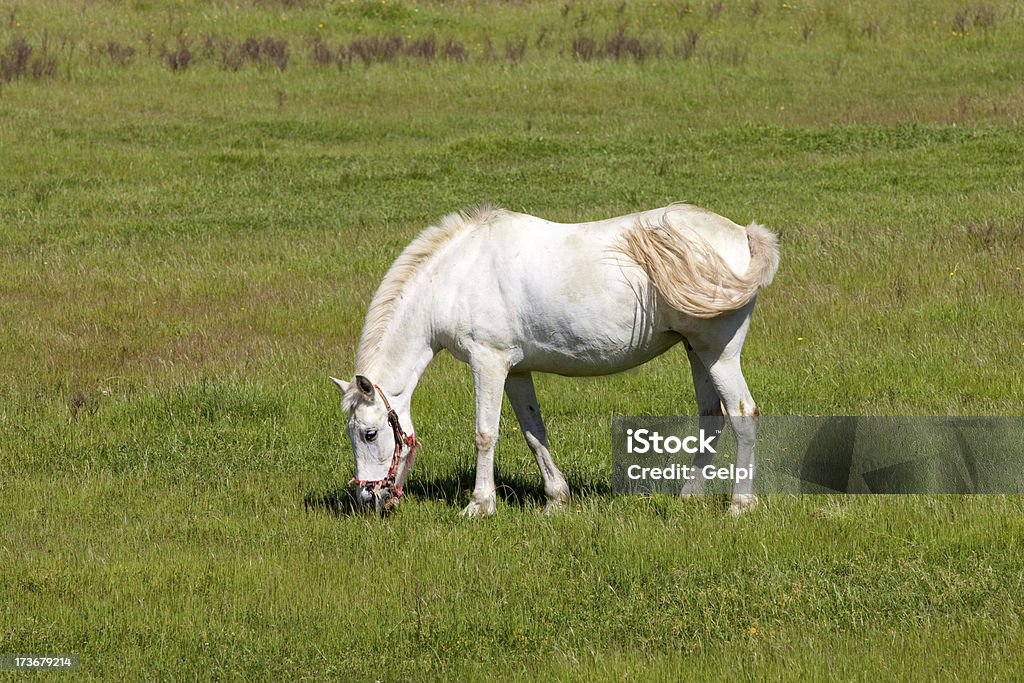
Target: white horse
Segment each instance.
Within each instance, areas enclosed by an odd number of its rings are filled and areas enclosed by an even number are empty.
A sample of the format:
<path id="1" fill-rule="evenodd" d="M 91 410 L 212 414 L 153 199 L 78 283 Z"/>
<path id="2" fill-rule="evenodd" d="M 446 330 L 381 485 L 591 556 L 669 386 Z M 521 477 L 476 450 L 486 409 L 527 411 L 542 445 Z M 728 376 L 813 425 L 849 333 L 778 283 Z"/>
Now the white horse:
<path id="1" fill-rule="evenodd" d="M 727 414 L 737 438 L 737 466 L 753 467 L 757 409 L 741 371 L 740 355 L 759 288 L 770 284 L 778 265 L 777 237 L 756 223 L 745 228 L 707 210 L 678 203 L 662 208 L 597 222 L 564 225 L 487 206 L 452 215 L 422 232 L 392 264 L 371 302 L 357 351 L 354 381 L 331 378 L 342 393 L 354 455 L 358 500 L 383 512 L 396 504 L 413 463 L 418 442 L 412 435 L 411 398 L 423 372 L 442 348 L 471 367 L 475 390 L 476 478 L 471 501 L 462 514 L 485 517 L 497 510 L 493 458 L 504 390 L 540 469 L 549 511 L 567 505 L 571 492 L 551 454 L 532 379 L 533 371 L 573 376 L 604 375 L 641 365 L 683 341 L 689 358 L 702 428 L 708 433 L 720 432 Z M 757 504 L 751 479 L 734 487 L 730 511 L 737 514 Z M 683 494 L 703 494 L 705 481 L 699 478 L 688 483 Z M 710 454 L 694 460 L 699 467 L 710 463 Z"/>

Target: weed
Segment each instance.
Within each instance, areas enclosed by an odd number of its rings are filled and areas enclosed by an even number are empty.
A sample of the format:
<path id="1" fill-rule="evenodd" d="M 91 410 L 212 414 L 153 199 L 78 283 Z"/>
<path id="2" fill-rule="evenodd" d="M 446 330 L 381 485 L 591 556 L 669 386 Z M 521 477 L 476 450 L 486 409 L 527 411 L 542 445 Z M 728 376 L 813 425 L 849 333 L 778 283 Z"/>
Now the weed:
<path id="1" fill-rule="evenodd" d="M 952 26 L 954 33 L 962 36 L 967 34 L 971 29 L 976 28 L 986 32 L 994 27 L 997 21 L 997 15 L 994 8 L 986 4 L 980 4 L 973 7 L 962 7 L 953 15 Z"/>
<path id="2" fill-rule="evenodd" d="M 535 41 L 534 45 L 539 49 L 546 47 L 547 43 L 547 38 L 550 32 L 550 28 L 544 25 L 539 31 L 538 36 Z"/>
<path id="3" fill-rule="evenodd" d="M 578 36 L 573 40 L 572 47 L 572 51 L 575 58 L 584 61 L 592 61 L 598 54 L 598 47 L 597 43 L 592 37 L 586 36 Z"/>
<path id="4" fill-rule="evenodd" d="M 321 66 L 328 66 L 334 64 L 337 58 L 337 53 L 328 46 L 321 37 L 317 36 L 309 40 L 309 45 L 310 57 L 315 64 Z"/>
<path id="5" fill-rule="evenodd" d="M 826 65 L 826 69 L 829 75 L 833 78 L 838 77 L 842 72 L 845 65 L 845 59 L 844 55 L 840 54 L 829 59 Z"/>
<path id="6" fill-rule="evenodd" d="M 700 34 L 699 30 L 693 29 L 687 29 L 685 36 L 676 43 L 675 50 L 675 55 L 684 59 L 690 59 L 695 55 Z"/>
<path id="7" fill-rule="evenodd" d="M 458 62 L 462 62 L 469 58 L 469 51 L 463 43 L 453 38 L 447 38 L 442 48 L 442 53 L 446 59 Z"/>
<path id="8" fill-rule="evenodd" d="M 660 41 L 652 40 L 645 42 L 640 37 L 627 33 L 626 29 L 620 26 L 615 32 L 606 38 L 603 44 L 599 44 L 596 40 L 589 36 L 578 36 L 573 40 L 571 48 L 573 56 L 577 59 L 583 61 L 589 61 L 599 58 L 604 58 L 616 60 L 631 59 L 638 61 L 660 56 L 662 52 L 662 46 Z"/>
<path id="9" fill-rule="evenodd" d="M 288 44 L 286 40 L 267 37 L 261 41 L 260 48 L 262 58 L 267 59 L 277 67 L 279 71 L 284 71 L 287 67 L 289 55 Z"/>
<path id="10" fill-rule="evenodd" d="M 56 58 L 49 53 L 49 41 L 48 32 L 44 32 L 41 41 L 40 49 L 31 62 L 31 69 L 32 77 L 37 80 L 53 77 L 56 71 Z"/>
<path id="11" fill-rule="evenodd" d="M 16 36 L 0 55 L 0 81 L 7 82 L 24 77 L 28 69 L 33 50 L 23 38 Z"/>
<path id="12" fill-rule="evenodd" d="M 114 63 L 121 66 L 125 66 L 133 61 L 137 52 L 134 46 L 123 44 L 113 40 L 108 40 L 104 46 L 103 51 L 109 58 Z"/>
<path id="13" fill-rule="evenodd" d="M 250 0 L 255 7 L 272 7 L 277 6 L 283 9 L 293 9 L 304 8 L 308 6 L 308 0 Z"/>
<path id="14" fill-rule="evenodd" d="M 484 59 L 492 62 L 498 60 L 497 52 L 492 40 L 488 35 L 483 40 L 482 48 Z"/>
<path id="15" fill-rule="evenodd" d="M 98 402 L 94 396 L 89 396 L 80 390 L 75 392 L 69 399 L 67 404 L 69 413 L 69 421 L 73 422 L 78 419 L 79 415 L 84 412 L 91 415 L 96 413 L 98 406 Z"/>
<path id="16" fill-rule="evenodd" d="M 805 21 L 802 26 L 801 33 L 803 43 L 806 44 L 809 42 L 814 32 L 814 26 L 810 23 Z"/>
<path id="17" fill-rule="evenodd" d="M 242 68 L 245 60 L 242 53 L 233 41 L 225 39 L 216 41 L 217 51 L 219 55 L 219 64 L 222 69 L 228 71 L 236 71 Z"/>
<path id="18" fill-rule="evenodd" d="M 510 39 L 505 42 L 505 51 L 506 59 L 513 64 L 517 64 L 522 61 L 525 55 L 527 43 L 527 38 L 521 38 L 517 39 Z"/>
<path id="19" fill-rule="evenodd" d="M 336 59 L 340 62 L 360 61 L 366 66 L 376 63 L 392 62 L 400 58 L 407 58 L 422 61 L 435 61 L 438 57 L 457 62 L 466 61 L 469 57 L 469 51 L 465 44 L 454 38 L 447 38 L 440 46 L 437 38 L 433 35 L 408 40 L 398 35 L 372 36 L 355 38 L 347 46 L 343 45 L 338 48 Z M 321 41 L 313 41 L 313 60 L 320 64 L 329 63 L 333 52 Z"/>
<path id="20" fill-rule="evenodd" d="M 973 22 L 974 26 L 986 30 L 993 28 L 996 23 L 997 17 L 995 9 L 991 5 L 982 4 L 975 7 L 972 14 Z"/>
<path id="21" fill-rule="evenodd" d="M 404 44 L 403 39 L 397 36 L 384 37 L 373 36 L 357 38 L 351 41 L 347 47 L 346 54 L 353 58 L 360 60 L 366 67 L 375 62 L 392 61 L 398 57 Z"/>
<path id="22" fill-rule="evenodd" d="M 162 48 L 161 53 L 163 62 L 169 69 L 175 72 L 187 70 L 192 61 L 193 56 L 189 45 L 184 39 L 180 39 L 175 49 Z"/>
<path id="23" fill-rule="evenodd" d="M 957 11 L 952 21 L 954 32 L 962 35 L 966 34 L 968 28 L 970 15 L 969 10 L 964 8 Z"/>
<path id="24" fill-rule="evenodd" d="M 431 35 L 424 37 L 415 39 L 405 44 L 402 52 L 406 56 L 428 61 L 433 61 L 437 53 L 437 46 L 435 37 Z"/>
<path id="25" fill-rule="evenodd" d="M 220 47 L 221 63 L 222 68 L 229 70 L 237 70 L 246 62 L 253 64 L 270 64 L 276 66 L 281 72 L 287 69 L 289 55 L 289 49 L 287 40 L 278 38 L 268 37 L 260 38 L 250 37 L 240 41 L 236 41 L 229 38 L 221 38 L 218 42 Z"/>
<path id="26" fill-rule="evenodd" d="M 648 55 L 650 51 L 641 41 L 638 37 L 627 34 L 624 27 L 619 27 L 617 31 L 610 37 L 606 40 L 603 52 L 605 56 L 615 59 L 622 59 L 630 57 L 638 61 L 643 61 Z"/>
<path id="27" fill-rule="evenodd" d="M 21 36 L 14 37 L 5 49 L 0 50 L 0 84 L 28 77 L 36 80 L 49 79 L 55 75 L 57 63 L 56 57 L 50 53 L 48 37 L 44 34 L 39 48 L 35 49 Z"/>

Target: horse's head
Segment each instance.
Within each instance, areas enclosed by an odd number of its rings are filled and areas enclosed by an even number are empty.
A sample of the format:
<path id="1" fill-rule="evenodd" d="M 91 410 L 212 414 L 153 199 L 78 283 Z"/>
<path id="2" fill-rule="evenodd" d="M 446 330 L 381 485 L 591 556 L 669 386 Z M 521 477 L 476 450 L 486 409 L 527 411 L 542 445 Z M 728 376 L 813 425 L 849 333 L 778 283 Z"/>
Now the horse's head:
<path id="1" fill-rule="evenodd" d="M 412 425 L 407 414 L 402 420 L 392 407 L 382 389 L 364 376 L 357 375 L 351 383 L 332 377 L 330 378 L 342 394 L 342 406 L 348 417 L 346 431 L 352 444 L 355 462 L 355 474 L 353 481 L 357 486 L 357 497 L 360 503 L 382 514 L 391 511 L 402 496 L 402 488 L 413 463 L 418 442 L 411 433 Z M 408 426 L 410 433 L 404 431 L 403 426 Z"/>

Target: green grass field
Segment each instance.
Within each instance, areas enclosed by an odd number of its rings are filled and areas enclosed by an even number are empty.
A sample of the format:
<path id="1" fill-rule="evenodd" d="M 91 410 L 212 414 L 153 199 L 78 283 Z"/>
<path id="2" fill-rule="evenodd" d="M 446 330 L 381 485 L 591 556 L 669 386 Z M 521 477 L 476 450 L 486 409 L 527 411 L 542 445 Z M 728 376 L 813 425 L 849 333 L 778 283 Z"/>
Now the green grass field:
<path id="1" fill-rule="evenodd" d="M 1024 645 L 1024 502 L 1017 496 L 769 497 L 749 516 L 730 518 L 720 497 L 698 503 L 611 495 L 610 425 L 612 414 L 693 414 L 695 407 L 685 354 L 676 349 L 634 373 L 598 379 L 536 378 L 555 454 L 575 493 L 572 512 L 545 518 L 539 475 L 507 409 L 498 450 L 499 510 L 490 520 L 462 519 L 473 478 L 472 385 L 467 368 L 442 355 L 429 370 L 413 404 L 423 448 L 400 511 L 385 521 L 349 511 L 350 452 L 331 374 L 349 378 L 365 309 L 389 263 L 418 231 L 448 212 L 483 201 L 561 221 L 590 220 L 688 200 L 744 223 L 762 221 L 782 237 L 782 266 L 760 300 L 743 359 L 747 378 L 764 414 L 1015 415 L 1024 410 L 1024 9 L 1012 0 L 644 2 L 189 0 L 0 2 L 0 653 L 78 653 L 81 676 L 99 679 L 623 679 L 1012 680 Z"/>

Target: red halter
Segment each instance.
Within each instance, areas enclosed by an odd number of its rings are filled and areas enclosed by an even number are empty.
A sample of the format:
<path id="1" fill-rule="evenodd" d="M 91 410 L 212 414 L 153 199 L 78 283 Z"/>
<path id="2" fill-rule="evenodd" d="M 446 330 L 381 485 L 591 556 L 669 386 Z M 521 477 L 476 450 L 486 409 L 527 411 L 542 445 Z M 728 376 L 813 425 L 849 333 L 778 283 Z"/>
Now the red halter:
<path id="1" fill-rule="evenodd" d="M 401 427 L 398 415 L 391 407 L 384 393 L 378 385 L 374 384 L 374 387 L 382 399 L 387 410 L 387 419 L 393 431 L 395 446 L 390 466 L 386 478 L 377 480 L 363 480 L 354 477 L 350 482 L 371 493 L 379 486 L 391 492 L 391 496 L 385 504 L 385 511 L 391 510 L 403 494 L 402 487 L 397 485 L 397 472 L 403 445 L 410 447 L 409 459 L 414 458 L 416 448 L 420 445 L 420 441 L 412 434 L 407 435 Z"/>

